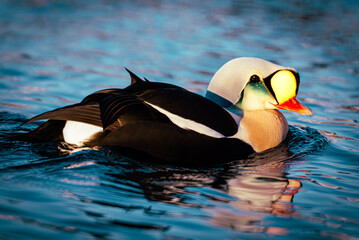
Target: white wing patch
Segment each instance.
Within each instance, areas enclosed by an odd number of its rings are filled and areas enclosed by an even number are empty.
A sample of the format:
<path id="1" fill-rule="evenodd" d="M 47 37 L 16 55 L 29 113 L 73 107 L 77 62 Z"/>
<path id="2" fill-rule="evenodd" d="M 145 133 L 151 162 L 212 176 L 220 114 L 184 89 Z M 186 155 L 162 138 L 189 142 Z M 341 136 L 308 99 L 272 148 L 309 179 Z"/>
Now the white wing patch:
<path id="1" fill-rule="evenodd" d="M 93 125 L 75 121 L 66 121 L 66 123 L 63 129 L 63 137 L 65 142 L 78 145 L 78 146 L 82 146 L 84 141 L 88 139 L 95 134 L 103 131 L 103 129 L 104 128 Z"/>
<path id="2" fill-rule="evenodd" d="M 216 138 L 221 138 L 225 136 L 222 134 L 200 123 L 190 120 L 169 112 L 157 106 L 147 102 L 144 102 L 149 105 L 168 117 L 173 123 L 181 128 L 188 130 L 192 130 L 205 135 Z"/>

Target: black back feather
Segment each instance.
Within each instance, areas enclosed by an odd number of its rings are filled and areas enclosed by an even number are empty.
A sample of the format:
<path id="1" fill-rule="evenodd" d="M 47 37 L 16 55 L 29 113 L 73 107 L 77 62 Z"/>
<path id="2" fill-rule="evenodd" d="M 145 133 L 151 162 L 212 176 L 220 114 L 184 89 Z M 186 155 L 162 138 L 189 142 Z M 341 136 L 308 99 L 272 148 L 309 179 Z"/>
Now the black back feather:
<path id="1" fill-rule="evenodd" d="M 141 79 L 131 71 L 129 69 L 125 68 L 125 69 L 129 74 L 131 78 L 131 85 L 138 83 L 145 82 Z"/>

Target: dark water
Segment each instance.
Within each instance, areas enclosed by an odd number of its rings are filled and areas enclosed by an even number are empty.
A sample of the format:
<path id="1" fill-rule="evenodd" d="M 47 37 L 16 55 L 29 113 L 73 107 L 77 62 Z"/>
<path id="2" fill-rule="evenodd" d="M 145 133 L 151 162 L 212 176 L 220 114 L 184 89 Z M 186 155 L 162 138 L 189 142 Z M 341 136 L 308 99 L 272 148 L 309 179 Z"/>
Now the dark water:
<path id="1" fill-rule="evenodd" d="M 197 1 L 137 1 L 5 0 L 0 3 L 0 239 L 163 239 L 167 240 L 188 239 L 359 239 L 359 90 L 359 3 L 355 1 Z M 127 67 L 140 75 L 153 80 L 177 84 L 203 95 L 207 85 L 215 71 L 228 60 L 240 56 L 259 57 L 298 69 L 301 75 L 301 85 L 298 98 L 313 109 L 314 116 L 303 116 L 288 112 L 284 113 L 291 125 L 289 139 L 277 148 L 245 160 L 214 167 L 190 168 L 151 164 L 123 157 L 107 149 L 71 151 L 56 143 L 34 144 L 9 140 L 8 136 L 35 128 L 37 124 L 20 126 L 25 120 L 38 113 L 79 101 L 88 94 L 102 88 L 126 86 L 130 80 L 122 67 Z"/>

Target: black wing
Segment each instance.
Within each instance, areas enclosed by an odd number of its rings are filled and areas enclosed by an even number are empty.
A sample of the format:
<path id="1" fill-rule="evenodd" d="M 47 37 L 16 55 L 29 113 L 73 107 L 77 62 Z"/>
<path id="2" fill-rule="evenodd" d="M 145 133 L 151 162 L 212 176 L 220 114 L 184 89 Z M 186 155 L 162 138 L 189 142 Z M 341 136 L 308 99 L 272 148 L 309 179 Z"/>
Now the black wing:
<path id="1" fill-rule="evenodd" d="M 135 120 L 135 118 L 144 119 L 149 107 L 147 104 L 140 106 L 145 102 L 152 104 L 184 118 L 189 119 L 207 126 L 212 129 L 226 136 L 232 136 L 238 131 L 238 125 L 229 113 L 220 106 L 204 97 L 177 86 L 165 83 L 150 82 L 147 79 L 143 80 L 127 69 L 131 77 L 131 85 L 123 89 L 107 89 L 96 92 L 86 97 L 82 102 L 84 104 L 94 102 L 100 102 L 101 119 L 105 128 L 118 120 L 118 118 L 128 110 L 128 116 L 124 118 Z M 139 117 L 141 111 L 145 112 Z M 153 115 L 153 108 L 150 115 Z M 129 121 L 125 121 L 121 126 Z"/>
<path id="2" fill-rule="evenodd" d="M 165 122 L 170 123 L 170 121 L 167 117 L 139 99 L 135 96 L 130 94 L 123 93 L 115 96 L 110 96 L 102 100 L 100 104 L 100 109 L 102 122 L 104 130 L 108 130 L 110 125 L 113 130 L 114 126 L 119 127 L 129 124 L 135 124 L 138 122 L 150 121 L 161 122 Z"/>
<path id="3" fill-rule="evenodd" d="M 80 103 L 64 107 L 38 115 L 28 121 L 27 123 L 39 120 L 47 119 L 60 120 L 69 120 L 87 123 L 102 127 L 106 129 L 111 125 L 111 128 L 123 126 L 128 123 L 139 121 L 152 121 L 169 122 L 168 118 L 144 102 L 155 105 L 171 113 L 202 124 L 226 136 L 232 136 L 237 132 L 238 126 L 235 121 L 227 111 L 215 103 L 199 95 L 186 90 L 186 89 L 170 84 L 145 81 L 139 78 L 129 70 L 131 78 L 131 85 L 124 89 L 107 89 L 96 92 L 85 97 Z"/>
<path id="4" fill-rule="evenodd" d="M 192 120 L 207 126 L 212 129 L 226 136 L 233 136 L 238 130 L 238 125 L 230 114 L 220 106 L 206 98 L 197 94 L 191 92 L 183 88 L 175 86 L 170 84 L 147 82 L 145 84 L 141 84 L 140 89 L 131 89 L 138 98 L 142 100 L 157 106 L 181 117 Z"/>

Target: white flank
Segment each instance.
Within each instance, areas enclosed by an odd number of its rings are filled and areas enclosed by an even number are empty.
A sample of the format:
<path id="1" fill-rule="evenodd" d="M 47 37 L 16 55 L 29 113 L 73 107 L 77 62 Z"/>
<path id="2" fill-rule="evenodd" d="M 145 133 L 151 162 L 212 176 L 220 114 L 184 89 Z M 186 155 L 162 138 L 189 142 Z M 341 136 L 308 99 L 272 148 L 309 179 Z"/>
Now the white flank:
<path id="1" fill-rule="evenodd" d="M 66 121 L 66 123 L 63 129 L 63 137 L 65 142 L 78 145 L 79 146 L 81 146 L 85 140 L 89 139 L 91 136 L 95 134 L 103 131 L 103 129 L 104 128 L 93 125 L 74 121 Z"/>
<path id="2" fill-rule="evenodd" d="M 169 112 L 155 105 L 145 102 L 145 103 L 149 105 L 168 117 L 173 123 L 181 128 L 188 130 L 192 130 L 205 135 L 216 138 L 221 138 L 225 136 L 222 134 L 200 123 L 190 120 Z"/>

